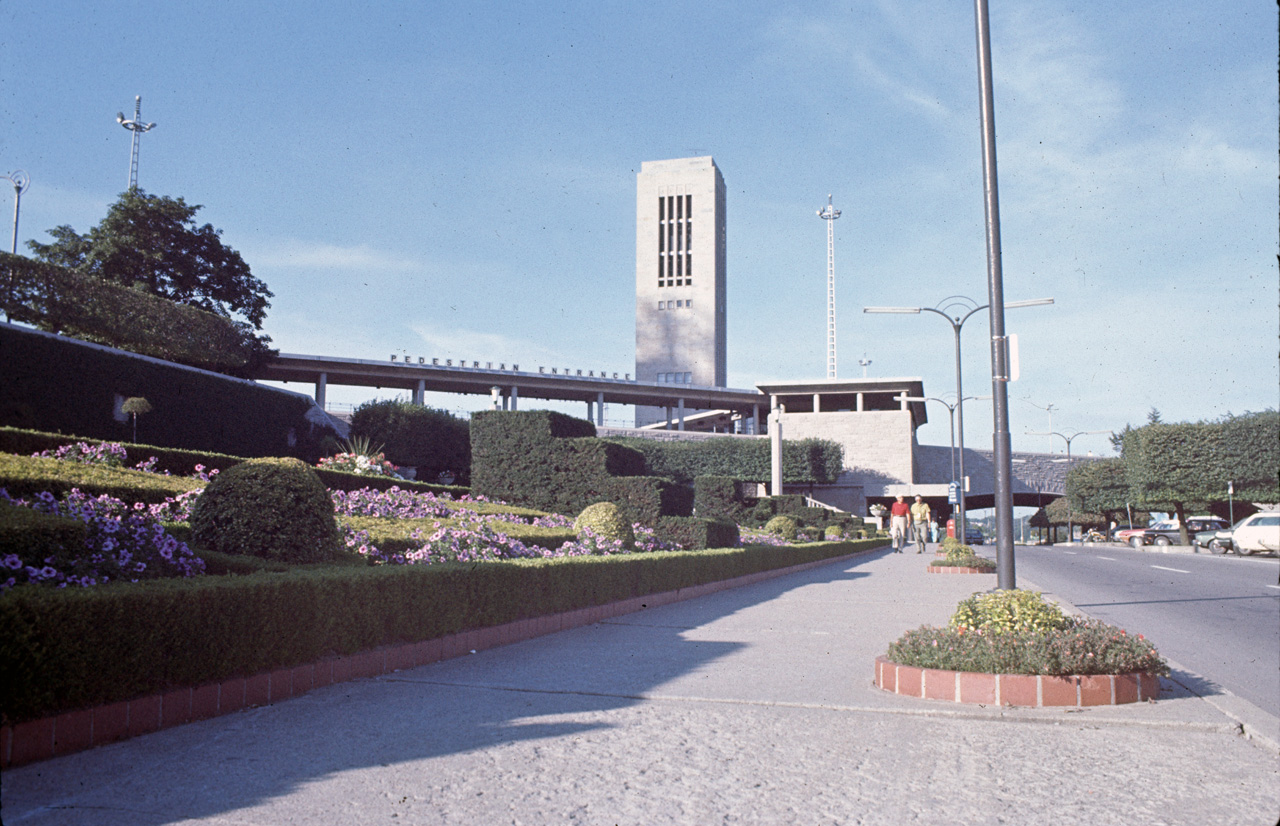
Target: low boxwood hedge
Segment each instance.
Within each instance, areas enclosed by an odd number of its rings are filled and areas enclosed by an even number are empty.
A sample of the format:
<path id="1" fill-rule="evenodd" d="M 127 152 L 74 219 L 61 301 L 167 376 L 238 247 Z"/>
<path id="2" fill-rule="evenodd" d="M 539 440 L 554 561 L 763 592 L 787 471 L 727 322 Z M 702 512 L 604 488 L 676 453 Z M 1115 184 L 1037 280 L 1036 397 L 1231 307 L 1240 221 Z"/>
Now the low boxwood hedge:
<path id="1" fill-rule="evenodd" d="M 0 500 L 0 557 L 16 556 L 26 565 L 40 566 L 46 558 L 59 556 L 69 549 L 83 547 L 87 534 L 86 524 L 76 519 L 37 512 L 29 508 L 14 506 Z M 8 576 L 7 572 L 0 570 L 0 581 Z"/>
<path id="2" fill-rule="evenodd" d="M 196 451 L 142 444 L 121 443 L 127 454 L 127 462 L 131 467 L 156 457 L 155 471 L 181 477 L 192 476 L 198 464 L 207 472 L 213 470 L 221 471 L 248 460 L 242 457 L 213 452 Z M 385 490 L 394 486 L 418 492 L 448 493 L 458 497 L 471 491 L 465 486 L 433 484 L 391 477 L 362 475 L 327 469 L 315 468 L 316 472 L 329 489 L 351 491 L 366 488 Z M 16 454 L 25 457 L 79 442 L 102 444 L 103 440 L 8 427 L 0 427 L 0 452 Z"/>
<path id="3" fill-rule="evenodd" d="M 114 702 L 180 686 L 197 685 L 397 643 L 421 641 L 463 631 L 840 556 L 880 544 L 873 540 L 786 547 L 756 546 L 719 550 L 421 566 L 329 567 L 229 577 L 210 576 L 79 589 L 56 589 L 22 586 L 0 594 L 0 713 L 5 723 L 16 723 L 74 709 Z"/>
<path id="4" fill-rule="evenodd" d="M 0 453 L 0 488 L 5 488 L 14 498 L 35 496 L 41 492 L 47 491 L 59 497 L 75 488 L 94 496 L 106 494 L 130 503 L 139 502 L 158 504 L 168 498 L 203 487 L 204 483 L 188 477 L 168 476 L 122 468 L 115 468 L 103 465 L 87 465 L 53 459 Z"/>
<path id="5" fill-rule="evenodd" d="M 450 526 L 458 524 L 458 520 L 429 518 L 416 519 L 368 517 L 340 517 L 341 522 L 357 530 L 368 532 L 370 542 L 386 554 L 402 554 L 421 547 L 425 542 L 412 536 L 419 531 L 423 537 L 430 537 L 436 530 L 436 526 Z M 534 545 L 553 550 L 575 539 L 575 531 L 571 528 L 542 527 L 513 522 L 495 521 L 484 522 L 496 532 L 529 545 Z"/>

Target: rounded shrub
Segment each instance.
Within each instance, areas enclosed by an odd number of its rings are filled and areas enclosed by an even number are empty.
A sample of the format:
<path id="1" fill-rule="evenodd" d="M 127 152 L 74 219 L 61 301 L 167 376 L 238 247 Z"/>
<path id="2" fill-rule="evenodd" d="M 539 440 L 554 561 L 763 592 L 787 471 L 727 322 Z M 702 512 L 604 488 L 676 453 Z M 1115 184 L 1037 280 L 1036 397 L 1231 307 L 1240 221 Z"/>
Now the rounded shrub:
<path id="1" fill-rule="evenodd" d="M 959 603 L 949 623 L 953 628 L 986 629 L 999 632 L 1020 631 L 1043 632 L 1067 627 L 1072 621 L 1058 606 L 1047 601 L 1041 593 L 1017 589 L 1007 589 L 972 595 Z"/>
<path id="2" fill-rule="evenodd" d="M 765 525 L 764 530 L 768 533 L 779 536 L 789 541 L 794 541 L 797 537 L 799 528 L 795 519 L 789 516 L 783 515 L 779 515 L 770 519 Z"/>
<path id="3" fill-rule="evenodd" d="M 587 531 L 595 536 L 608 541 L 621 541 L 626 549 L 633 549 L 635 542 L 634 532 L 630 522 L 614 502 L 597 502 L 585 508 L 574 521 L 574 529 L 581 540 Z"/>
<path id="4" fill-rule="evenodd" d="M 836 525 L 828 525 L 824 531 L 824 538 L 828 541 L 841 541 L 845 536 L 844 532 L 840 526 Z"/>
<path id="5" fill-rule="evenodd" d="M 307 563 L 333 560 L 341 555 L 342 548 L 333 505 L 327 490 L 314 471 L 300 460 L 289 458 L 253 459 L 230 467 L 213 479 L 194 503 L 190 520 L 193 537 L 198 544 L 222 553 L 239 554 L 292 563 Z"/>

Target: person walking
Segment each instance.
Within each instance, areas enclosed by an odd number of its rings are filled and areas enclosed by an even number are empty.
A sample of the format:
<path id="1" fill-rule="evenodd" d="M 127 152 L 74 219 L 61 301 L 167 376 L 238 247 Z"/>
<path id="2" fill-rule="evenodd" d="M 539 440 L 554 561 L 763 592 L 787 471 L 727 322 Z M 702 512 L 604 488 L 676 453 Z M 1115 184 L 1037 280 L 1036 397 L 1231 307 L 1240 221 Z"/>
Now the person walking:
<path id="1" fill-rule="evenodd" d="M 926 542 L 928 538 L 928 529 L 931 519 L 931 510 L 928 504 L 923 501 L 922 496 L 917 495 L 909 510 L 910 521 L 912 525 L 915 542 L 917 546 L 917 553 L 923 553 L 926 547 Z"/>
<path id="2" fill-rule="evenodd" d="M 902 548 L 904 544 L 910 519 L 910 509 L 902 495 L 898 495 L 891 507 L 891 524 L 890 531 L 892 546 L 895 553 L 902 553 Z"/>

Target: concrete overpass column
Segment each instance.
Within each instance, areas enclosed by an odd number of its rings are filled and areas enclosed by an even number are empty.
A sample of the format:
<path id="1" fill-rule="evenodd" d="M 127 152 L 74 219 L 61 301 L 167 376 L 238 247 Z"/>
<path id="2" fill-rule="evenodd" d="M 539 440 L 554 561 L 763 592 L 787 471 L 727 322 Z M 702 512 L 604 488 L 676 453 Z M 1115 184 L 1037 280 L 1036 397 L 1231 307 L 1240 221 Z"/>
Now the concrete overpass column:
<path id="1" fill-rule="evenodd" d="M 516 411 L 518 406 L 518 387 L 512 386 L 509 393 L 510 403 L 510 411 Z"/>
<path id="2" fill-rule="evenodd" d="M 326 401 L 327 373 L 321 372 L 318 377 L 316 382 L 315 399 L 316 403 L 321 409 L 325 409 Z"/>
<path id="3" fill-rule="evenodd" d="M 816 393 L 813 396 L 813 412 L 816 413 L 820 412 L 820 394 Z"/>
<path id="4" fill-rule="evenodd" d="M 776 397 L 773 397 L 775 405 L 769 418 L 768 428 L 770 437 L 771 463 L 771 495 L 782 495 L 783 490 L 782 483 L 782 430 L 780 422 L 781 408 L 776 406 Z"/>
<path id="5" fill-rule="evenodd" d="M 665 409 L 665 420 L 664 429 L 668 430 L 672 429 L 671 428 L 672 409 L 670 405 L 666 405 L 664 409 Z"/>
<path id="6" fill-rule="evenodd" d="M 593 400 L 588 399 L 585 401 L 586 405 L 586 420 L 590 422 L 594 422 L 593 405 Z"/>
<path id="7" fill-rule="evenodd" d="M 604 412 L 605 400 L 603 391 L 597 393 L 597 426 L 604 426 Z"/>
<path id="8" fill-rule="evenodd" d="M 760 422 L 760 404 L 753 404 L 752 409 L 752 418 L 751 422 L 752 430 L 752 435 L 758 435 L 761 433 Z"/>
<path id="9" fill-rule="evenodd" d="M 685 431 L 685 413 L 684 398 L 680 397 L 677 401 L 678 417 L 678 431 Z"/>
<path id="10" fill-rule="evenodd" d="M 425 395 L 425 379 L 419 379 L 416 386 L 413 397 L 413 403 L 420 406 L 424 405 Z"/>
<path id="11" fill-rule="evenodd" d="M 860 392 L 856 394 L 856 412 L 864 412 L 864 394 Z"/>

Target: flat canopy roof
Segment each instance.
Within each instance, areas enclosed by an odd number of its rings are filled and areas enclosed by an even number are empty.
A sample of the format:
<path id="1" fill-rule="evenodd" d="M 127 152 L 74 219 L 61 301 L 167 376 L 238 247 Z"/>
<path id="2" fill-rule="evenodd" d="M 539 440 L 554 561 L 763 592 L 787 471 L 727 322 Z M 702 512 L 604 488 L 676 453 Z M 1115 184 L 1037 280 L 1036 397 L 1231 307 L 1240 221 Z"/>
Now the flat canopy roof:
<path id="1" fill-rule="evenodd" d="M 757 388 L 765 394 L 778 397 L 780 403 L 785 405 L 789 412 L 813 412 L 813 396 L 820 396 L 822 411 L 849 410 L 878 411 L 902 409 L 897 397 L 903 394 L 919 399 L 924 397 L 923 380 L 918 377 L 890 378 L 822 379 L 758 383 Z M 917 428 L 927 422 L 927 413 L 924 401 L 907 402 Z M 862 406 L 857 404 L 857 396 L 862 396 Z"/>

